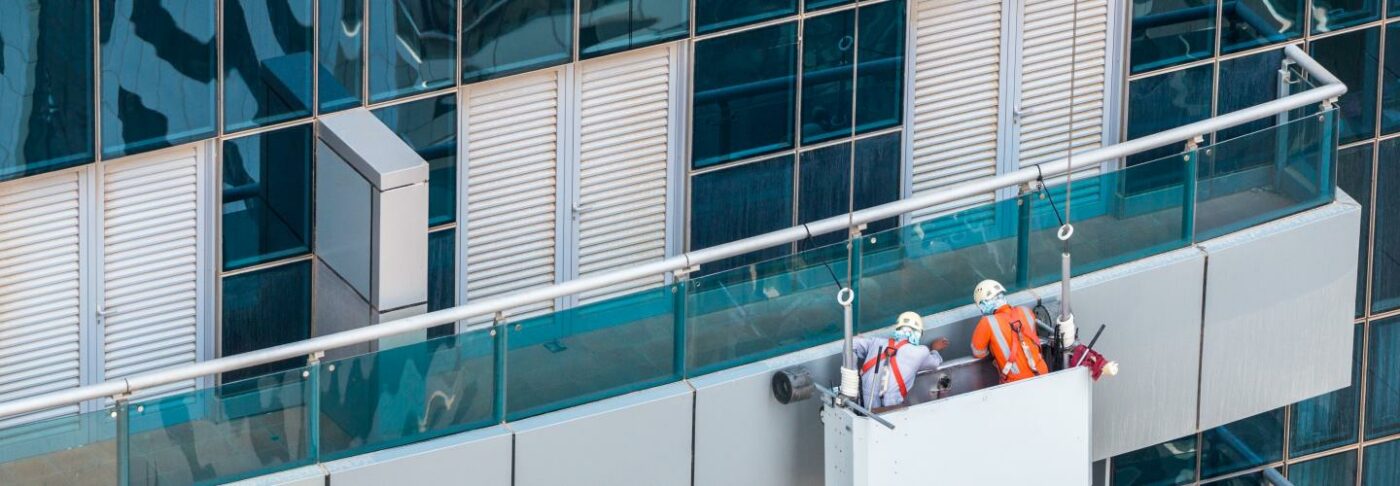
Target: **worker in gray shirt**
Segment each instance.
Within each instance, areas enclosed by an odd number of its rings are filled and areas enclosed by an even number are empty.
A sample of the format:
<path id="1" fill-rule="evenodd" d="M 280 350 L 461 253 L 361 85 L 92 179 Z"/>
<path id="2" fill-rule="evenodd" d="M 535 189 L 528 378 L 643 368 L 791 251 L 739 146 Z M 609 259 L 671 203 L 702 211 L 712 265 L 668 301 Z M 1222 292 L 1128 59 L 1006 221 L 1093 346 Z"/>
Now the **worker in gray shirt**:
<path id="1" fill-rule="evenodd" d="M 860 336 L 853 339 L 853 351 L 860 366 L 861 404 L 872 411 L 903 405 L 919 371 L 935 371 L 943 361 L 939 351 L 947 348 L 949 341 L 945 338 L 938 338 L 928 346 L 919 345 L 923 330 L 923 319 L 917 312 L 905 312 L 899 316 L 892 336 L 884 339 Z"/>

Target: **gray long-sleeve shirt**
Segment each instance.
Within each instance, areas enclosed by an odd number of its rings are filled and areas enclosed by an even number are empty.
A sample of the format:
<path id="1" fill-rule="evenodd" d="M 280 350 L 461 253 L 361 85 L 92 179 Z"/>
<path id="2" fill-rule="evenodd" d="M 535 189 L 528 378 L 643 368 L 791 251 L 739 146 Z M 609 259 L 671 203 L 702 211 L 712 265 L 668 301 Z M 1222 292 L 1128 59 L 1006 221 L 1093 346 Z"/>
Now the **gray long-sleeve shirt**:
<path id="1" fill-rule="evenodd" d="M 887 362 L 881 359 L 878 365 L 861 374 L 862 405 L 868 408 L 887 407 L 902 404 L 904 400 L 897 380 Z M 912 389 L 918 372 L 936 370 L 943 360 L 940 354 L 926 346 L 909 343 L 899 348 L 893 360 L 898 364 L 906 389 Z M 890 338 L 879 338 L 858 336 L 853 339 L 853 349 L 858 369 L 862 369 L 871 358 L 879 356 L 890 343 Z"/>

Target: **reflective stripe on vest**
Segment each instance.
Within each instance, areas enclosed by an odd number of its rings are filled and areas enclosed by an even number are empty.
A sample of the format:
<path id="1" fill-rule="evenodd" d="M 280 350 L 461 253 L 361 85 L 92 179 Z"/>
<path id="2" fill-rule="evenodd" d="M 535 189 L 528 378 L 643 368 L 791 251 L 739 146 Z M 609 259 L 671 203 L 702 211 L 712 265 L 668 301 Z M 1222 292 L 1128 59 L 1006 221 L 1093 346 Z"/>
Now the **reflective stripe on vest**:
<path id="1" fill-rule="evenodd" d="M 994 314 L 985 316 L 987 319 L 994 336 L 994 339 L 1002 352 L 1002 356 L 1009 362 L 1014 362 L 1014 358 L 1011 353 L 1011 350 L 999 326 L 999 323 Z"/>

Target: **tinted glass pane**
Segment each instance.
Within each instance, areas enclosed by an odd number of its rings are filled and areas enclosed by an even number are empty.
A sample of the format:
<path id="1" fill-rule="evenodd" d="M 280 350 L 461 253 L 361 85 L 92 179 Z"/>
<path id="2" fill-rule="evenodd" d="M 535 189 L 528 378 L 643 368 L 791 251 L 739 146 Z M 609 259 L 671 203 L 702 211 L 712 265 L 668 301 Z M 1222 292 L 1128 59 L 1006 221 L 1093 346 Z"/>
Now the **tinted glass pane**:
<path id="1" fill-rule="evenodd" d="M 1358 325 L 1355 329 L 1351 386 L 1295 404 L 1292 416 L 1290 447 L 1290 457 L 1297 457 L 1355 442 L 1357 438 L 1359 410 L 1359 380 L 1362 364 L 1361 360 L 1363 343 L 1362 326 Z"/>
<path id="2" fill-rule="evenodd" d="M 789 227 L 793 224 L 792 218 L 793 190 L 793 158 L 789 155 L 767 160 L 694 176 L 691 181 L 690 250 L 697 250 Z M 789 247 L 781 246 L 707 264 L 700 270 L 706 274 L 787 254 Z"/>
<path id="3" fill-rule="evenodd" d="M 304 261 L 227 277 L 222 282 L 221 356 L 229 356 L 308 339 L 310 335 L 311 262 Z M 223 373 L 223 381 L 228 382 L 301 366 L 305 361 L 303 357 Z"/>
<path id="4" fill-rule="evenodd" d="M 888 2 L 861 8 L 859 12 L 858 74 L 856 108 L 857 133 L 895 126 L 901 122 L 904 93 L 903 83 L 905 20 L 905 1 L 893 0 Z"/>
<path id="5" fill-rule="evenodd" d="M 80 164 L 93 160 L 92 57 L 92 3 L 84 0 L 56 0 L 26 3 L 24 7 L 8 8 L 0 18 L 0 181 Z"/>
<path id="6" fill-rule="evenodd" d="M 801 155 L 798 222 L 805 223 L 849 212 L 852 203 L 857 210 L 893 201 L 899 198 L 900 156 L 899 133 L 857 141 L 855 157 L 855 201 L 847 199 L 850 193 L 851 147 L 849 142 L 805 152 Z M 844 231 L 815 236 L 813 243 L 820 245 L 837 243 L 845 239 Z M 897 217 L 869 224 L 866 233 L 873 233 L 893 228 L 897 225 Z"/>
<path id="7" fill-rule="evenodd" d="M 613 52 L 640 47 L 682 37 L 689 32 L 689 3 L 685 0 L 580 0 L 580 25 L 579 38 L 582 57 L 586 58 Z"/>
<path id="8" fill-rule="evenodd" d="M 1303 30 L 1303 16 L 1305 0 L 1228 0 L 1223 3 L 1222 24 L 1222 52 L 1229 53 L 1299 37 Z"/>
<path id="9" fill-rule="evenodd" d="M 464 0 L 463 10 L 462 37 L 463 81 L 471 82 L 563 63 L 571 59 L 573 48 L 573 0 Z"/>
<path id="10" fill-rule="evenodd" d="M 1366 312 L 1365 299 L 1367 271 L 1369 266 L 1368 253 L 1371 188 L 1372 180 L 1372 145 L 1368 143 L 1339 151 L 1337 156 L 1338 172 L 1337 186 L 1358 202 L 1361 208 L 1360 236 L 1358 246 L 1358 263 L 1356 293 L 1355 316 L 1360 317 Z"/>
<path id="11" fill-rule="evenodd" d="M 1313 0 L 1313 7 L 1314 11 L 1312 17 L 1313 32 L 1318 33 L 1332 31 L 1368 22 L 1380 18 L 1381 0 Z"/>
<path id="12" fill-rule="evenodd" d="M 1382 71 L 1382 89 L 1381 128 L 1383 135 L 1400 131 L 1400 24 L 1393 24 L 1386 27 L 1386 44 L 1385 67 Z"/>
<path id="13" fill-rule="evenodd" d="M 360 0 L 322 0 L 319 4 L 319 79 L 318 92 L 321 112 L 336 111 L 360 104 L 362 94 L 363 18 L 364 1 Z"/>
<path id="14" fill-rule="evenodd" d="M 1400 138 L 1381 141 L 1379 148 L 1375 198 L 1375 222 L 1374 249 L 1372 259 L 1372 312 L 1380 312 L 1400 307 Z"/>
<path id="15" fill-rule="evenodd" d="M 1127 138 L 1133 139 L 1209 118 L 1211 110 L 1212 65 L 1206 65 L 1132 81 L 1129 85 Z M 1132 165 L 1158 159 L 1182 151 L 1183 145 L 1171 145 L 1133 155 L 1128 158 L 1128 164 Z"/>
<path id="16" fill-rule="evenodd" d="M 806 144 L 850 136 L 852 129 L 852 87 L 854 80 L 852 72 L 855 55 L 855 10 L 843 11 L 807 19 L 804 25 L 802 94 L 802 142 Z"/>
<path id="17" fill-rule="evenodd" d="M 371 101 L 380 101 L 453 85 L 456 55 L 456 2 L 452 0 L 378 0 L 370 2 L 369 19 L 369 85 Z"/>
<path id="18" fill-rule="evenodd" d="M 1284 58 L 1282 50 L 1273 50 L 1244 57 L 1220 61 L 1220 68 L 1217 107 L 1218 113 L 1225 114 L 1267 102 L 1282 97 L 1277 88 L 1279 76 L 1278 71 Z M 1275 118 L 1269 117 L 1219 131 L 1216 140 L 1221 142 L 1273 126 Z"/>
<path id="19" fill-rule="evenodd" d="M 1284 410 L 1281 408 L 1205 431 L 1202 433 L 1201 465 L 1203 477 L 1213 477 L 1259 466 L 1282 459 Z"/>
<path id="20" fill-rule="evenodd" d="M 223 147 L 222 225 L 223 268 L 229 270 L 303 254 L 310 250 L 311 222 L 311 202 L 312 130 L 310 124 L 292 127 L 226 141 Z"/>
<path id="21" fill-rule="evenodd" d="M 840 5 L 850 4 L 854 0 L 808 0 L 804 2 L 805 10 L 809 12 L 820 9 Z"/>
<path id="22" fill-rule="evenodd" d="M 1364 469 L 1363 486 L 1388 486 L 1400 484 L 1400 441 L 1394 440 L 1364 448 Z"/>
<path id="23" fill-rule="evenodd" d="M 1355 450 L 1341 453 L 1299 463 L 1290 464 L 1288 472 L 1288 479 L 1296 486 L 1329 486 L 1355 483 L 1357 462 Z"/>
<path id="24" fill-rule="evenodd" d="M 787 23 L 701 41 L 695 44 L 695 63 L 692 126 L 693 136 L 692 149 L 693 165 L 698 168 L 791 147 L 793 143 L 797 59 L 796 46 L 796 23 Z"/>
<path id="25" fill-rule="evenodd" d="M 1208 484 L 1212 486 L 1270 486 L 1274 483 L 1269 482 L 1263 472 L 1259 471 L 1245 474 L 1224 479 L 1203 482 L 1202 484 Z M 1276 468 L 1274 472 L 1278 472 Z"/>
<path id="26" fill-rule="evenodd" d="M 1311 46 L 1311 55 L 1327 69 L 1339 78 L 1348 88 L 1347 93 L 1340 97 L 1340 120 L 1339 139 L 1341 144 L 1372 137 L 1375 129 L 1376 82 L 1379 54 L 1379 28 L 1371 28 L 1314 41 Z"/>
<path id="27" fill-rule="evenodd" d="M 216 63 L 215 22 L 215 0 L 166 1 L 148 0 L 101 0 L 102 140 L 104 157 L 111 157 L 152 150 L 212 135 L 215 129 Z"/>
<path id="28" fill-rule="evenodd" d="M 1400 432 L 1400 317 L 1394 317 L 1383 320 L 1371 322 L 1367 374 L 1367 392 L 1365 439 L 1373 439 Z"/>
<path id="29" fill-rule="evenodd" d="M 1111 463 L 1113 470 L 1111 476 L 1114 485 L 1169 485 L 1189 483 L 1195 480 L 1196 452 L 1196 443 L 1195 436 L 1189 436 L 1113 457 Z"/>
<path id="30" fill-rule="evenodd" d="M 429 163 L 429 226 L 434 226 L 455 220 L 457 176 L 456 171 L 457 142 L 456 135 L 456 97 L 452 93 L 438 97 L 415 101 L 374 110 L 374 114 Z"/>
<path id="31" fill-rule="evenodd" d="M 427 304 L 429 312 L 453 307 L 456 301 L 455 274 L 455 229 L 447 229 L 430 233 L 428 240 L 428 299 Z M 447 324 L 427 329 L 429 339 L 453 334 L 455 325 Z"/>
<path id="32" fill-rule="evenodd" d="M 1133 11 L 1131 48 L 1132 72 L 1136 73 L 1149 71 L 1207 57 L 1214 51 L 1216 5 L 1214 1 L 1190 0 L 1166 0 L 1150 2 L 1134 2 Z"/>
<path id="33" fill-rule="evenodd" d="M 32 421 L 18 425 L 8 425 L 0 435 L 0 480 L 7 484 L 117 486 L 118 474 L 113 441 L 116 435 L 116 419 L 109 408 L 97 411 Z"/>
<path id="34" fill-rule="evenodd" d="M 701 34 L 793 14 L 797 12 L 798 0 L 694 0 L 696 11 L 696 32 Z"/>
<path id="35" fill-rule="evenodd" d="M 226 132 L 261 126 L 310 115 L 312 91 L 312 2 L 308 0 L 229 0 L 224 2 L 224 126 Z"/>

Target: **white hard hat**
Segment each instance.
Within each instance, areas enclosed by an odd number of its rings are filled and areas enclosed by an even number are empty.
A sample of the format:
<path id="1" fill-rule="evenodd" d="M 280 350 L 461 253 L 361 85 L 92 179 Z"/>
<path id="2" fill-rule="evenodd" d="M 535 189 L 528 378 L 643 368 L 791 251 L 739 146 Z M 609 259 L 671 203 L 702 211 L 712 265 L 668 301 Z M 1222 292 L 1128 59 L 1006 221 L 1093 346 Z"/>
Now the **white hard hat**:
<path id="1" fill-rule="evenodd" d="M 988 279 L 980 282 L 975 288 L 973 294 L 973 299 L 974 303 L 980 303 L 987 300 L 993 299 L 1005 293 L 1006 289 L 998 282 L 994 280 Z"/>
<path id="2" fill-rule="evenodd" d="M 899 315 L 896 323 L 894 327 L 897 330 L 903 328 L 909 328 L 917 332 L 921 332 L 924 330 L 924 326 L 922 318 L 918 312 L 908 311 Z"/>

